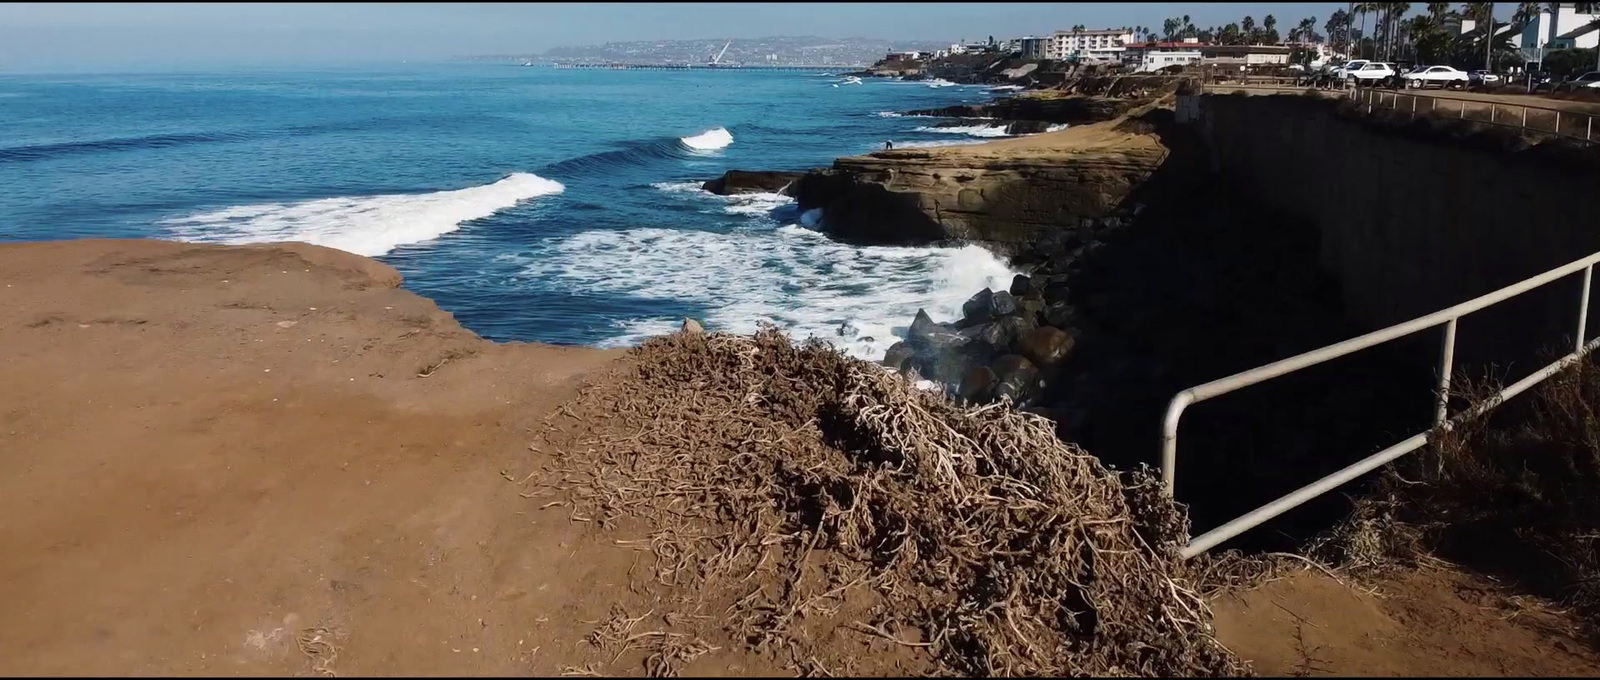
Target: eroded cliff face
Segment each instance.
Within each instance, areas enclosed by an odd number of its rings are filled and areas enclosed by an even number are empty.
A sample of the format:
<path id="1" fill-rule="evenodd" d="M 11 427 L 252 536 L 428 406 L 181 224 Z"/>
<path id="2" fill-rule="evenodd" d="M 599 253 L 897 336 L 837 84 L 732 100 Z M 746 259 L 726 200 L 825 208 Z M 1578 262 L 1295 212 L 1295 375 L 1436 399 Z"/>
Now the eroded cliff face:
<path id="1" fill-rule="evenodd" d="M 830 169 L 810 172 L 790 187 L 802 210 L 822 209 L 822 227 L 837 239 L 870 244 L 909 244 L 951 239 L 977 241 L 1006 252 L 1111 214 L 1161 165 L 1168 152 L 1155 136 L 1134 126 L 1100 123 L 1047 134 L 976 146 L 898 150 L 838 159 Z"/>

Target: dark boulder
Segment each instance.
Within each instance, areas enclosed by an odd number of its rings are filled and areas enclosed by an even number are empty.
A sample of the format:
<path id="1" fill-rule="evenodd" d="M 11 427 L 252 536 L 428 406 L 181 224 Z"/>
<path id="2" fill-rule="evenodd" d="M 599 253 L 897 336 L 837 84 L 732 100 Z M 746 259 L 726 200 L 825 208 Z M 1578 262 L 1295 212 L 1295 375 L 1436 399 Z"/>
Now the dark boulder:
<path id="1" fill-rule="evenodd" d="M 999 329 L 998 334 L 1003 337 L 1005 344 L 996 346 L 1004 349 L 1015 348 L 1021 340 L 1036 329 L 1039 324 L 1035 319 L 1025 315 L 1003 317 L 994 323 Z"/>
<path id="2" fill-rule="evenodd" d="M 989 312 L 992 318 L 997 318 L 1018 313 L 1018 308 L 1016 299 L 1008 291 L 1001 291 L 991 294 L 989 305 Z"/>
<path id="3" fill-rule="evenodd" d="M 749 193 L 785 193 L 790 184 L 806 173 L 798 172 L 756 171 L 729 170 L 722 177 L 710 180 L 702 184 L 702 189 L 713 194 L 726 195 Z"/>
<path id="4" fill-rule="evenodd" d="M 1050 303 L 1043 308 L 1042 314 L 1045 324 L 1061 328 L 1071 327 L 1077 316 L 1077 311 L 1074 306 L 1064 301 Z"/>
<path id="5" fill-rule="evenodd" d="M 881 364 L 896 371 L 900 371 L 906 367 L 907 363 L 915 354 L 915 350 L 908 342 L 902 341 L 894 344 L 887 351 Z"/>
<path id="6" fill-rule="evenodd" d="M 908 339 L 912 340 L 914 345 L 917 337 L 940 329 L 940 325 L 934 322 L 924 309 L 919 309 L 908 329 Z"/>
<path id="7" fill-rule="evenodd" d="M 1039 368 L 1026 358 L 1015 354 L 999 357 L 992 365 L 992 370 L 996 377 L 994 392 L 994 398 L 1009 398 L 1015 404 L 1021 404 L 1037 394 L 1041 385 Z"/>
<path id="8" fill-rule="evenodd" d="M 990 311 L 994 291 L 986 288 L 970 297 L 961 307 L 965 318 L 983 322 L 993 317 Z"/>
<path id="9" fill-rule="evenodd" d="M 1032 327 L 1039 325 L 1039 319 L 1046 306 L 1044 300 L 1037 298 L 1029 297 L 1027 298 L 1022 298 L 1018 300 L 1018 316 L 1030 322 L 1031 322 L 1030 331 Z"/>
<path id="10" fill-rule="evenodd" d="M 1013 281 L 1010 286 L 1009 291 L 1012 296 L 1018 298 L 1024 298 L 1031 297 L 1038 289 L 1034 287 L 1031 277 L 1022 274 L 1014 275 Z"/>
<path id="11" fill-rule="evenodd" d="M 1042 326 L 1028 333 L 1019 343 L 1019 353 L 1030 360 L 1038 367 L 1048 371 L 1058 367 L 1071 353 L 1077 341 L 1072 334 L 1052 326 Z"/>
<path id="12" fill-rule="evenodd" d="M 956 394 L 962 399 L 969 402 L 986 402 L 990 400 L 998 380 L 996 373 L 987 366 L 976 366 L 967 370 L 963 376 Z"/>
<path id="13" fill-rule="evenodd" d="M 919 310 L 908 331 L 907 341 L 920 357 L 937 357 L 958 351 L 969 342 L 968 338 L 946 325 L 933 322 L 924 310 Z"/>
<path id="14" fill-rule="evenodd" d="M 959 333 L 974 343 L 980 343 L 990 348 L 1001 350 L 1008 348 L 1015 335 L 1015 330 L 999 322 L 989 322 L 962 329 Z"/>

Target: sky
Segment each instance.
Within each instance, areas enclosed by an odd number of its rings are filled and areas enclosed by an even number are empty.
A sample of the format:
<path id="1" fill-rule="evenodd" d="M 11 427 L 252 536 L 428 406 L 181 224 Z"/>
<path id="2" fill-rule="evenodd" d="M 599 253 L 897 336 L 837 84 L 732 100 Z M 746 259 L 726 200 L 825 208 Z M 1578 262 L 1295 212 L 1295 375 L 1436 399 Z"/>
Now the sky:
<path id="1" fill-rule="evenodd" d="M 1282 32 L 1306 15 L 1316 16 L 1320 31 L 1329 14 L 1347 3 L 935 3 L 384 3 L 0 3 L 0 71 L 142 66 L 202 67 L 208 65 L 338 63 L 435 59 L 488 54 L 534 54 L 555 46 L 652 39 L 745 38 L 779 35 L 886 38 L 892 40 L 936 41 L 1043 34 L 1081 24 L 1096 27 L 1145 25 L 1159 31 L 1163 18 L 1188 14 L 1197 26 L 1220 25 L 1247 16 L 1276 15 Z"/>

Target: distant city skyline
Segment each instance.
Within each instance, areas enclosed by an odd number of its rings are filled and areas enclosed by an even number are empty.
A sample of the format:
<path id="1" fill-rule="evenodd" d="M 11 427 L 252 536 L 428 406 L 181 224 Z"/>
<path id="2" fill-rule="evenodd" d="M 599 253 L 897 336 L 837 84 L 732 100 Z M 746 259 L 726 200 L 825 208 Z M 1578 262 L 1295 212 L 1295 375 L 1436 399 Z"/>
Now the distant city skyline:
<path id="1" fill-rule="evenodd" d="M 1186 14 L 1199 26 L 1220 25 L 1250 14 L 1258 19 L 1272 13 L 1283 26 L 1314 15 L 1319 24 L 1347 3 L 952 3 L 766 4 L 755 3 L 593 4 L 540 3 L 380 4 L 330 3 L 281 4 L 265 3 L 12 3 L 0 5 L 0 71 L 127 67 L 192 67 L 209 65 L 292 64 L 443 59 L 484 54 L 533 54 L 552 48 L 637 40 L 666 40 L 813 35 L 834 38 L 858 37 L 921 42 L 1044 34 L 1078 24 L 1095 27 L 1144 25 L 1158 31 L 1164 18 Z"/>

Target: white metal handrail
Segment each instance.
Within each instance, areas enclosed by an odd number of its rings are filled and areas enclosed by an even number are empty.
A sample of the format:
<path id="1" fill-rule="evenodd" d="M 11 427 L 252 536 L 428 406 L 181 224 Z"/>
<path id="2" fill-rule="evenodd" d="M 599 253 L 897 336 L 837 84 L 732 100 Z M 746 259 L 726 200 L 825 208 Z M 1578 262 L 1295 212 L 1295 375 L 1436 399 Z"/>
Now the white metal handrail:
<path id="1" fill-rule="evenodd" d="M 1556 108 L 1450 97 L 1439 97 L 1408 92 L 1395 92 L 1371 88 L 1360 88 L 1350 91 L 1350 99 L 1366 103 L 1368 114 L 1375 108 L 1402 111 L 1407 109 L 1399 104 L 1400 97 L 1410 98 L 1409 112 L 1413 119 L 1420 114 L 1433 114 L 1447 116 L 1453 109 L 1457 114 L 1456 118 L 1481 123 L 1592 143 L 1600 141 L 1596 134 L 1595 115 Z M 1554 122 L 1551 129 L 1528 126 L 1528 110 L 1553 113 Z M 1490 120 L 1468 119 L 1466 115 L 1468 104 L 1490 107 Z M 1563 133 L 1561 124 L 1563 113 L 1571 121 L 1583 120 L 1584 134 Z M 1501 107 L 1521 109 L 1520 120 L 1516 120 L 1514 115 L 1502 120 L 1497 118 Z M 1440 101 L 1449 102 L 1459 102 L 1459 107 L 1439 106 Z M 1425 109 L 1418 106 L 1418 101 L 1426 99 L 1429 103 Z"/>
<path id="2" fill-rule="evenodd" d="M 1419 433 L 1190 540 L 1180 553 L 1190 558 L 1362 475 L 1425 445 L 1433 431 L 1452 429 L 1457 423 L 1480 415 L 1574 363 L 1600 345 L 1600 338 L 1585 343 L 1590 290 L 1595 264 L 1600 261 L 1600 252 L 1493 292 L 1422 317 L 1187 389 L 1173 396 L 1163 424 L 1162 476 L 1167 494 L 1173 495 L 1176 470 L 1178 424 L 1187 406 L 1443 324 L 1444 328 L 1433 429 Z M 1448 397 L 1453 364 L 1457 323 L 1461 317 L 1582 270 L 1583 280 L 1574 351 L 1508 387 L 1483 402 L 1451 418 L 1447 415 Z"/>

